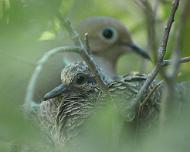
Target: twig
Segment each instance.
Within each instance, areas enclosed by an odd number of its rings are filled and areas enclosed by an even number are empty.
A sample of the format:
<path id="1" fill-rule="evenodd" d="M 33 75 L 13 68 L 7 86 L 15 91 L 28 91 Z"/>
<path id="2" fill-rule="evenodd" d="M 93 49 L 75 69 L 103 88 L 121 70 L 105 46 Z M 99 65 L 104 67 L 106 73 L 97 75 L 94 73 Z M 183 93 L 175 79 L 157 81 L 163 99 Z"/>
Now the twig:
<path id="1" fill-rule="evenodd" d="M 161 81 L 153 87 L 149 92 L 148 94 L 142 102 L 141 102 L 139 107 L 138 108 L 136 120 L 136 126 L 135 131 L 136 137 L 139 133 L 140 123 L 140 118 L 143 111 L 143 109 L 146 104 L 149 100 L 153 94 L 161 85 L 163 81 Z"/>
<path id="2" fill-rule="evenodd" d="M 156 30 L 156 18 L 157 12 L 159 1 L 160 0 L 155 0 L 154 5 L 154 7 L 153 8 L 148 0 L 138 0 L 137 2 L 140 6 L 144 13 L 146 23 L 147 39 L 147 48 L 149 52 L 153 55 L 153 61 L 156 62 L 157 60 L 157 51 Z M 140 72 L 143 73 L 144 73 L 147 65 L 147 62 L 144 60 L 142 60 L 142 63 L 140 68 Z"/>
<path id="3" fill-rule="evenodd" d="M 160 81 L 159 83 L 154 86 L 152 90 L 151 89 L 149 93 L 144 100 L 140 103 L 140 109 L 145 105 L 155 91 L 156 90 L 160 87 L 163 82 L 164 81 Z"/>
<path id="4" fill-rule="evenodd" d="M 186 63 L 190 62 L 190 56 L 182 58 L 179 59 L 179 63 Z M 164 60 L 162 64 L 162 66 L 167 66 L 172 64 L 172 60 Z"/>
<path id="5" fill-rule="evenodd" d="M 160 48 L 158 54 L 159 52 L 158 61 L 159 64 L 162 63 L 163 60 L 165 55 L 168 42 L 169 37 L 173 22 L 175 21 L 175 15 L 179 5 L 179 1 L 181 0 L 173 0 L 172 4 L 173 6 L 171 11 L 170 14 L 169 18 L 167 22 L 167 25 L 166 25 L 164 34 Z"/>
<path id="6" fill-rule="evenodd" d="M 182 48 L 182 38 L 183 40 L 182 36 L 184 35 L 182 35 L 184 31 L 184 27 L 185 11 L 186 13 L 185 6 L 186 2 L 185 2 L 181 12 L 180 18 L 177 26 L 175 27 L 177 27 L 176 34 L 175 38 L 174 51 L 172 59 L 173 63 L 172 66 L 171 71 L 169 71 L 168 70 L 167 75 L 169 79 L 174 79 L 171 81 L 175 81 L 175 79 L 177 75 L 179 68 L 180 61 L 180 57 L 181 51 L 180 51 Z"/>
<path id="7" fill-rule="evenodd" d="M 177 30 L 175 30 L 176 35 L 175 38 L 174 48 L 171 61 L 170 64 L 171 62 L 171 68 L 169 70 L 165 72 L 164 77 L 166 82 L 170 88 L 173 84 L 177 75 L 179 69 L 180 61 L 180 57 L 181 51 L 180 51 L 182 47 L 182 35 L 184 27 L 184 21 L 185 9 L 182 9 L 182 10 L 181 14 L 180 19 L 176 27 L 177 27 Z M 174 90 L 173 88 L 172 91 Z"/>
<path id="8" fill-rule="evenodd" d="M 132 105 L 132 110 L 134 110 L 133 108 L 136 108 L 137 106 L 143 98 L 143 96 L 159 72 L 162 66 L 163 60 L 164 62 L 164 57 L 165 55 L 168 42 L 169 37 L 173 22 L 174 22 L 175 15 L 179 5 L 179 1 L 181 0 L 174 0 L 173 3 L 173 5 L 170 13 L 169 18 L 167 22 L 162 40 L 158 53 L 158 60 L 155 66 L 148 76 L 147 80 L 145 82 L 141 88 L 139 92 L 133 102 Z"/>
<path id="9" fill-rule="evenodd" d="M 181 14 L 180 19 L 176 27 L 177 27 L 176 33 L 175 40 L 174 48 L 171 61 L 171 68 L 168 69 L 165 73 L 164 77 L 166 84 L 167 88 L 167 92 L 165 95 L 165 97 L 161 104 L 160 118 L 160 122 L 161 128 L 165 122 L 166 122 L 168 114 L 172 114 L 171 111 L 174 108 L 171 108 L 171 104 L 169 106 L 169 104 L 171 101 L 174 102 L 176 98 L 176 90 L 175 88 L 176 84 L 176 80 L 177 74 L 179 70 L 180 65 L 180 61 L 184 61 L 185 60 L 181 60 L 180 57 L 181 51 L 180 51 L 182 47 L 182 35 L 184 27 L 184 21 L 185 9 L 182 9 L 182 10 Z M 174 103 L 172 104 L 173 106 L 174 104 Z M 167 108 L 170 107 L 170 109 Z"/>
<path id="10" fill-rule="evenodd" d="M 92 54 L 89 44 L 89 42 L 88 33 L 85 33 L 85 39 L 84 37 L 85 44 L 88 54 Z"/>
<path id="11" fill-rule="evenodd" d="M 33 97 L 36 83 L 40 73 L 42 70 L 44 65 L 48 60 L 49 58 L 59 52 L 76 52 L 76 53 L 82 48 L 76 47 L 59 47 L 54 49 L 53 49 L 45 53 L 40 60 L 39 60 L 30 80 L 27 88 L 25 100 L 24 109 L 25 111 L 30 113 L 31 112 L 36 110 L 37 107 L 38 109 L 39 104 L 38 104 L 39 102 L 33 100 Z"/>
<path id="12" fill-rule="evenodd" d="M 152 7 L 149 1 L 147 0 L 138 0 L 141 5 L 142 5 L 141 7 L 143 10 L 145 16 L 147 32 L 147 45 L 149 52 L 151 52 L 153 55 L 155 63 L 157 60 L 157 49 L 156 32 L 156 22 L 157 6 L 158 1 L 157 3 L 156 1 L 155 11 Z"/>

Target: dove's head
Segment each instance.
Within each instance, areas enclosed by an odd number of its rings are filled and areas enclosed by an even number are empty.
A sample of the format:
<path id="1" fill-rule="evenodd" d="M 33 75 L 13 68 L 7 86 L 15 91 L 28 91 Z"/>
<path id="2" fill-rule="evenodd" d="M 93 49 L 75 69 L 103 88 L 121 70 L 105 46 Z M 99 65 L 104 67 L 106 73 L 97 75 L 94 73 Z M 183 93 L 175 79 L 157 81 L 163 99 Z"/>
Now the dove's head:
<path id="1" fill-rule="evenodd" d="M 54 128 L 54 126 L 58 126 L 58 131 L 63 140 L 68 140 L 72 137 L 76 136 L 80 132 L 79 128 L 83 126 L 84 122 L 90 116 L 93 111 L 96 102 L 100 92 L 99 88 L 98 88 L 94 77 L 91 73 L 87 66 L 83 61 L 78 63 L 70 64 L 64 68 L 61 74 L 61 84 L 45 95 L 44 98 L 46 101 L 41 102 L 41 106 L 43 117 L 42 121 L 48 120 L 48 125 L 52 128 Z M 50 119 L 52 123 L 49 123 Z"/>
<path id="2" fill-rule="evenodd" d="M 110 63 L 116 62 L 117 59 L 122 55 L 129 52 L 134 52 L 142 57 L 146 59 L 150 59 L 148 53 L 141 49 L 136 45 L 134 44 L 130 34 L 127 29 L 126 26 L 119 21 L 111 17 L 91 17 L 81 22 L 81 24 L 79 27 L 78 31 L 81 35 L 85 35 L 83 34 L 88 33 L 89 43 L 91 49 L 94 55 L 100 56 L 109 60 L 110 60 Z"/>
<path id="3" fill-rule="evenodd" d="M 74 93 L 81 94 L 81 95 L 89 92 L 94 91 L 97 86 L 95 78 L 92 74 L 87 66 L 84 62 L 78 62 L 80 63 L 76 63 L 66 66 L 63 70 L 61 74 L 61 81 L 62 83 L 57 87 L 51 91 L 47 93 L 44 97 L 45 100 L 47 100 L 51 98 L 58 97 L 56 96 L 67 94 L 65 95 L 72 94 L 76 94 Z"/>

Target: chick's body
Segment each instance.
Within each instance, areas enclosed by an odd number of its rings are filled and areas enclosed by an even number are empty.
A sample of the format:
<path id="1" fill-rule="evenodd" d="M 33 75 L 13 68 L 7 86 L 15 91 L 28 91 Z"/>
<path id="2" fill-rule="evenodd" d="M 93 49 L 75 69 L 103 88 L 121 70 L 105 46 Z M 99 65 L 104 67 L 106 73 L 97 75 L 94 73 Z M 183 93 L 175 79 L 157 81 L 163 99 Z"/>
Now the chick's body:
<path id="1" fill-rule="evenodd" d="M 84 63 L 80 61 L 80 63 L 75 64 L 65 67 L 62 73 L 61 79 L 63 80 L 61 85 L 45 95 L 46 100 L 41 103 L 39 112 L 39 116 L 43 123 L 43 126 L 45 126 L 52 131 L 52 134 L 59 134 L 62 140 L 66 141 L 75 136 L 79 133 L 81 128 L 86 120 L 87 120 L 92 116 L 95 111 L 96 107 L 101 107 L 111 100 L 117 108 L 119 113 L 124 120 L 129 121 L 134 121 L 136 118 L 136 112 L 131 114 L 131 104 L 136 95 L 146 79 L 145 75 L 126 76 L 108 83 L 108 89 L 107 93 L 101 91 L 101 90 L 97 85 L 94 77 Z M 142 115 L 142 120 L 148 120 L 150 115 L 156 115 L 159 110 L 159 98 L 161 94 L 161 91 L 156 91 L 148 101 L 144 108 Z M 145 95 L 145 97 L 155 85 L 155 82 L 149 89 Z"/>

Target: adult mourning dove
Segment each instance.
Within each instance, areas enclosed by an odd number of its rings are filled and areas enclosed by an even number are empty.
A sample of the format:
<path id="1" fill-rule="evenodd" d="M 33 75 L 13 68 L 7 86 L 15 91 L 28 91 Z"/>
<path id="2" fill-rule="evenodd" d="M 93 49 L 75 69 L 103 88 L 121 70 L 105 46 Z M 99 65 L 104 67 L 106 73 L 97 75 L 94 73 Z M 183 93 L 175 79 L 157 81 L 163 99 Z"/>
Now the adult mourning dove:
<path id="1" fill-rule="evenodd" d="M 118 20 L 111 17 L 102 17 L 91 17 L 81 22 L 77 29 L 77 30 L 81 37 L 84 37 L 84 33 L 88 33 L 89 43 L 90 48 L 92 52 L 94 58 L 96 62 L 107 75 L 111 78 L 116 77 L 116 64 L 120 56 L 130 52 L 133 52 L 137 54 L 146 59 L 150 59 L 148 53 L 141 49 L 136 45 L 134 43 L 129 32 L 124 24 L 123 24 Z M 80 56 L 72 53 L 68 53 L 63 55 L 64 57 L 61 59 L 55 59 L 52 68 L 48 67 L 46 73 L 41 76 L 40 80 L 36 88 L 35 93 L 35 100 L 41 100 L 44 94 L 48 91 L 55 87 L 59 82 L 59 76 L 63 67 L 62 59 L 66 61 L 73 62 L 81 60 Z M 46 77 L 48 77 L 48 81 L 44 81 Z"/>
<path id="2" fill-rule="evenodd" d="M 139 47 L 134 43 L 130 34 L 126 26 L 121 22 L 111 17 L 99 16 L 97 17 L 91 17 L 81 22 L 77 29 L 81 37 L 84 37 L 85 33 L 88 33 L 89 43 L 90 48 L 94 57 L 96 61 L 103 70 L 107 74 L 111 77 L 117 76 L 116 75 L 116 64 L 119 58 L 123 55 L 127 53 L 133 52 L 146 59 L 150 59 L 148 53 Z M 76 60 L 71 57 L 71 60 Z"/>

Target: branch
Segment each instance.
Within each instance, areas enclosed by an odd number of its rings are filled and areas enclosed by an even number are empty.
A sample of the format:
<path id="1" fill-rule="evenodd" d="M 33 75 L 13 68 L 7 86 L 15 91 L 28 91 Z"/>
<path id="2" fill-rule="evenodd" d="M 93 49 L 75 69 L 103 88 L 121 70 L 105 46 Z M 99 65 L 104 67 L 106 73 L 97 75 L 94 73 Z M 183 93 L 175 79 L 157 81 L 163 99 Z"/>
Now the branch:
<path id="1" fill-rule="evenodd" d="M 141 7 L 143 10 L 145 16 L 147 32 L 147 36 L 148 42 L 147 40 L 147 45 L 149 52 L 151 52 L 153 55 L 155 63 L 157 59 L 157 50 L 156 33 L 156 17 L 158 0 L 156 0 L 155 4 L 155 8 L 154 8 L 155 10 L 154 11 L 149 1 L 147 0 L 138 0 L 141 5 L 142 5 Z"/>
<path id="2" fill-rule="evenodd" d="M 33 100 L 33 97 L 36 84 L 38 78 L 40 73 L 41 73 L 42 70 L 44 65 L 48 60 L 51 57 L 56 54 L 60 52 L 75 52 L 75 53 L 79 52 L 81 48 L 77 47 L 60 47 L 56 48 L 46 52 L 38 62 L 36 67 L 35 67 L 34 71 L 30 80 L 27 88 L 25 100 L 24 109 L 27 112 L 31 112 L 36 110 L 37 107 L 38 109 L 39 104 L 38 104 L 39 102 Z"/>
<path id="3" fill-rule="evenodd" d="M 92 54 L 92 52 L 89 45 L 89 40 L 88 33 L 85 33 L 85 39 L 84 37 L 85 44 L 88 54 Z"/>
<path id="4" fill-rule="evenodd" d="M 190 56 L 182 58 L 179 59 L 179 63 L 186 63 L 190 62 Z M 164 60 L 162 64 L 162 66 L 167 66 L 172 64 L 172 60 Z"/>
<path id="5" fill-rule="evenodd" d="M 159 53 L 158 59 L 158 63 L 161 63 L 163 61 L 166 51 L 167 46 L 170 33 L 173 23 L 175 20 L 175 15 L 177 10 L 179 6 L 179 1 L 181 0 L 173 0 L 172 4 L 173 4 L 172 10 L 171 10 L 169 18 L 167 22 L 167 25 L 166 25 L 164 34 L 160 48 L 158 53 Z"/>
<path id="6" fill-rule="evenodd" d="M 187 2 L 187 1 L 185 2 L 184 0 L 184 6 L 183 4 L 182 9 L 178 23 L 176 27 L 177 27 L 176 32 L 175 41 L 174 48 L 173 52 L 174 51 L 172 59 L 173 62 L 171 70 L 167 72 L 167 75 L 169 79 L 173 79 L 172 81 L 174 82 L 178 72 L 180 64 L 180 57 L 182 46 L 183 35 L 185 23 L 185 13 L 186 11 L 185 6 Z"/>
<path id="7" fill-rule="evenodd" d="M 158 60 L 155 66 L 148 76 L 147 79 L 143 85 L 138 93 L 136 98 L 134 100 L 132 104 L 132 111 L 134 110 L 133 108 L 136 108 L 140 102 L 143 98 L 144 95 L 146 91 L 149 87 L 159 72 L 162 66 L 163 60 L 164 62 L 164 57 L 165 55 L 168 42 L 169 37 L 173 22 L 174 22 L 175 15 L 179 5 L 179 1 L 181 0 L 173 0 L 173 5 L 170 13 L 169 18 L 167 22 L 162 40 L 158 53 Z"/>
<path id="8" fill-rule="evenodd" d="M 164 77 L 166 84 L 167 89 L 165 95 L 165 97 L 161 104 L 160 118 L 160 122 L 161 128 L 163 125 L 167 119 L 166 119 L 169 113 L 171 113 L 172 108 L 170 107 L 175 104 L 170 105 L 171 101 L 173 104 L 176 98 L 176 79 L 178 71 L 179 71 L 180 63 L 181 62 L 187 61 L 188 58 L 180 58 L 181 51 L 180 51 L 182 47 L 182 36 L 184 28 L 185 11 L 184 7 L 180 13 L 180 17 L 178 23 L 176 27 L 177 27 L 175 31 L 175 39 L 174 48 L 171 61 L 169 63 L 171 64 L 171 68 L 170 68 L 165 72 Z M 167 62 L 162 62 L 165 63 Z M 168 108 L 169 107 L 171 108 Z"/>

